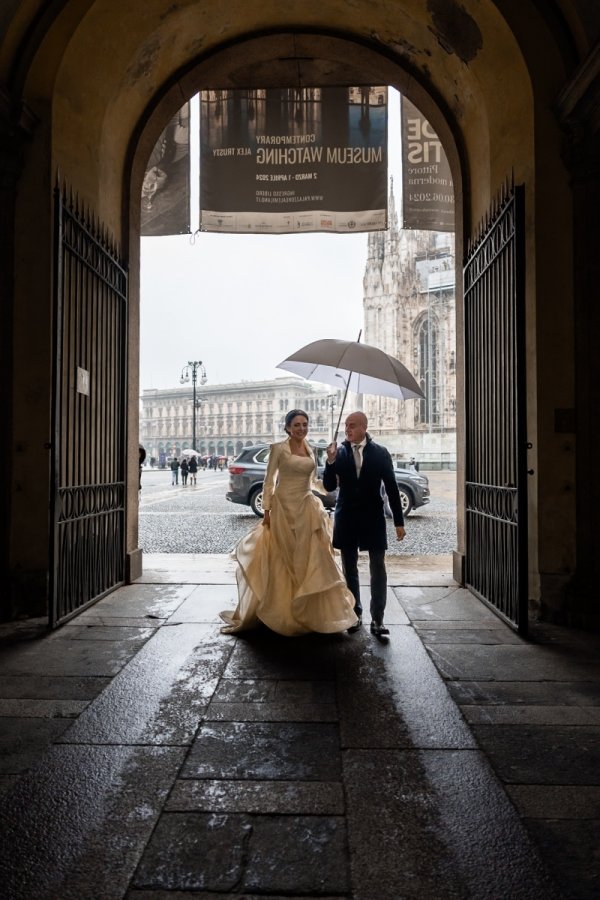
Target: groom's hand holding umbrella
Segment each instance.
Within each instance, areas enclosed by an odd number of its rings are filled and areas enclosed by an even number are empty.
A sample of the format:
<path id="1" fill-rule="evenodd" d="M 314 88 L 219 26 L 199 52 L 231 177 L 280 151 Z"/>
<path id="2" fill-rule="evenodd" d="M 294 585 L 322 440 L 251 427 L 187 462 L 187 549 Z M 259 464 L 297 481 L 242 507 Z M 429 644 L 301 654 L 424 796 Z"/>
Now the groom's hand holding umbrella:
<path id="1" fill-rule="evenodd" d="M 337 454 L 338 446 L 336 441 L 332 441 L 327 447 L 326 450 L 327 458 L 327 462 L 331 464 L 335 461 Z"/>

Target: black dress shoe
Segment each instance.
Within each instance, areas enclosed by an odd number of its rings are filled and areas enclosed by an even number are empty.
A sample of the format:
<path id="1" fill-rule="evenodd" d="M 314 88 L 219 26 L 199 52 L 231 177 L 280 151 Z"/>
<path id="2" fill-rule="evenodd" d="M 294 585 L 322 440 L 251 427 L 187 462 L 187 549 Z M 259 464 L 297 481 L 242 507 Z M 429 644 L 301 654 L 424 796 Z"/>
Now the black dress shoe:
<path id="1" fill-rule="evenodd" d="M 362 626 L 362 619 L 359 615 L 357 622 L 353 625 L 348 628 L 347 631 L 348 634 L 353 634 L 357 633 Z"/>
<path id="2" fill-rule="evenodd" d="M 384 623 L 371 622 L 370 628 L 371 634 L 377 637 L 388 637 L 390 633 L 389 629 L 382 624 Z"/>

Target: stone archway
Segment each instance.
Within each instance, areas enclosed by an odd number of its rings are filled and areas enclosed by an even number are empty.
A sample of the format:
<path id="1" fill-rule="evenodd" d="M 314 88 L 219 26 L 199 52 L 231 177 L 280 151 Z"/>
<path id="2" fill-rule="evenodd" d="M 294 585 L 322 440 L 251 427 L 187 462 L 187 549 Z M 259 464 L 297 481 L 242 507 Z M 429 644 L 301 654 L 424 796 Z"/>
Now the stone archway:
<path id="1" fill-rule="evenodd" d="M 130 190 L 130 245 L 132 269 L 137 270 L 138 264 L 135 255 L 139 239 L 139 193 L 148 155 L 164 125 L 181 103 L 183 89 L 185 100 L 202 88 L 221 87 L 242 82 L 246 86 L 264 87 L 270 84 L 285 85 L 284 79 L 289 77 L 289 59 L 302 53 L 303 79 L 310 84 L 378 82 L 387 83 L 408 95 L 430 118 L 443 141 L 451 165 L 457 199 L 457 223 L 463 218 L 463 185 L 467 172 L 460 149 L 440 104 L 399 65 L 348 39 L 326 35 L 283 35 L 247 39 L 234 47 L 218 51 L 186 73 L 185 81 L 179 80 L 147 112 L 146 122 L 130 152 L 132 159 Z M 459 503 L 458 530 L 457 577 L 462 578 L 463 533 L 462 507 Z M 457 239 L 457 260 L 461 260 L 462 234 L 460 227 Z M 457 295 L 461 296 L 462 274 L 459 270 L 456 274 Z M 261 62 L 266 56 L 274 60 L 267 72 Z M 459 473 L 463 445 L 459 442 Z M 459 351 L 457 368 L 459 372 L 461 360 Z M 459 417 L 459 433 L 462 424 Z"/>
<path id="2" fill-rule="evenodd" d="M 557 405 L 572 407 L 573 357 L 568 354 L 556 368 L 553 349 L 557 340 L 572 329 L 570 180 L 560 157 L 558 124 L 550 104 L 533 100 L 553 95 L 585 48 L 581 36 L 563 44 L 537 4 L 522 4 L 518 12 L 500 0 L 466 4 L 402 0 L 392 10 L 383 1 L 349 8 L 343 0 L 299 9 L 251 0 L 240 9 L 219 9 L 200 3 L 167 7 L 159 2 L 141 18 L 133 8 L 116 8 L 109 0 L 89 0 L 82 8 L 68 2 L 51 4 L 34 28 L 28 30 L 18 21 L 12 46 L 19 50 L 11 64 L 10 91 L 16 102 L 26 102 L 38 121 L 25 158 L 15 204 L 15 297 L 11 348 L 13 396 L 31 396 L 27 424 L 18 409 L 11 419 L 12 433 L 28 435 L 11 458 L 9 481 L 23 481 L 26 490 L 11 493 L 13 519 L 9 567 L 43 597 L 48 569 L 46 508 L 48 483 L 45 473 L 31 487 L 21 473 L 38 464 L 37 455 L 48 434 L 48 391 L 29 392 L 32 353 L 40 377 L 50 370 L 49 334 L 51 314 L 48 298 L 53 269 L 49 251 L 52 224 L 47 202 L 58 169 L 79 192 L 81 199 L 121 243 L 130 263 L 129 405 L 133 424 L 137 402 L 139 251 L 134 201 L 139 195 L 145 160 L 168 115 L 203 85 L 338 83 L 360 80 L 394 85 L 426 113 L 446 147 L 457 191 L 457 257 L 463 242 L 510 170 L 526 186 L 528 347 L 530 354 L 527 389 L 530 399 L 530 433 L 537 438 Z M 553 481 L 551 468 L 564 462 L 559 445 L 547 441 L 531 451 L 537 479 L 532 484 L 530 543 L 534 572 L 560 573 L 555 562 L 557 539 L 574 524 L 575 499 Z M 140 567 L 136 552 L 137 434 L 135 426 L 129 429 L 128 546 L 132 577 Z M 541 329 L 536 326 L 543 299 L 552 308 Z M 107 65 L 106 34 L 119 34 Z M 558 568 L 567 571 L 576 558 L 572 547 Z M 554 510 L 551 517 L 538 508 L 539 483 L 543 488 L 544 508 Z M 561 231 L 543 226 L 554 218 L 561 210 Z M 31 244 L 28 224 L 36 221 L 38 242 Z M 542 38 L 549 49 L 542 60 L 535 50 Z M 543 258 L 554 260 L 552 272 L 542 264 Z M 40 510 L 32 528 L 30 510 Z"/>

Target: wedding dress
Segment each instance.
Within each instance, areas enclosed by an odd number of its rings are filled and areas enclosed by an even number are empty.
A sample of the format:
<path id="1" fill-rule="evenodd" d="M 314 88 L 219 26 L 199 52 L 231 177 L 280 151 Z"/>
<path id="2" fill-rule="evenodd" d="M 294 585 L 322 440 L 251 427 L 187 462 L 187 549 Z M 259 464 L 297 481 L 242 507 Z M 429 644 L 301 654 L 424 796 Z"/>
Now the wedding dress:
<path id="1" fill-rule="evenodd" d="M 233 552 L 238 564 L 236 573 L 239 599 L 237 610 L 221 612 L 221 618 L 227 623 L 221 630 L 225 633 L 233 633 L 254 628 L 260 621 L 276 632 L 289 636 L 315 632 L 329 633 L 343 631 L 355 624 L 354 599 L 333 556 L 330 533 L 330 522 L 321 502 L 311 491 L 319 486 L 315 478 L 315 462 L 308 444 L 306 446 L 311 455 L 302 457 L 291 453 L 288 440 L 271 446 L 267 473 L 263 488 L 263 507 L 270 510 L 270 527 L 259 524 L 239 541 Z"/>

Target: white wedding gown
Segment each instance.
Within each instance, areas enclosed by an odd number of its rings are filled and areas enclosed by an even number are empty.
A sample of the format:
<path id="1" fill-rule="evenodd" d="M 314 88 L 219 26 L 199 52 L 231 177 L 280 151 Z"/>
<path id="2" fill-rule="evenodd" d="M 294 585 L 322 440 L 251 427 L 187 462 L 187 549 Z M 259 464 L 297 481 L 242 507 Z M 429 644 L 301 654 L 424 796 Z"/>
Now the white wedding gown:
<path id="1" fill-rule="evenodd" d="M 290 636 L 314 632 L 328 633 L 343 631 L 357 622 L 353 597 L 334 558 L 331 543 L 329 518 L 320 501 L 313 493 L 315 467 L 314 458 L 297 456 L 291 453 L 288 441 L 272 446 L 264 493 L 271 505 L 270 527 L 259 524 L 238 542 L 233 555 L 238 561 L 237 576 L 239 602 L 235 612 L 222 612 L 221 617 L 227 624 L 221 629 L 225 633 L 234 633 L 253 628 L 262 622 L 275 632 Z"/>

